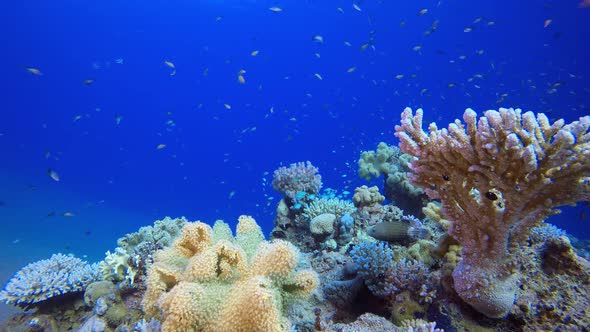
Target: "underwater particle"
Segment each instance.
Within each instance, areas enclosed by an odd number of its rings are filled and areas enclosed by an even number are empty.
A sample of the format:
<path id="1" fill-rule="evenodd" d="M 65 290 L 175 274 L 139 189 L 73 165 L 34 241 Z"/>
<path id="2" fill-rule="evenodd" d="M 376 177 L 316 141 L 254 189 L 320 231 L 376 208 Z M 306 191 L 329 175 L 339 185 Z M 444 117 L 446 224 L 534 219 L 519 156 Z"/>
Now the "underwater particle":
<path id="1" fill-rule="evenodd" d="M 121 115 L 117 115 L 115 118 L 115 124 L 118 125 L 120 124 L 123 117 Z"/>
<path id="2" fill-rule="evenodd" d="M 50 169 L 48 169 L 47 172 L 48 176 L 54 180 L 54 181 L 58 182 L 60 181 L 60 177 L 59 176 L 54 170 Z"/>
<path id="3" fill-rule="evenodd" d="M 83 84 L 88 86 L 92 84 L 92 82 L 93 84 L 95 80 L 93 79 L 87 79 L 83 81 Z"/>
<path id="4" fill-rule="evenodd" d="M 276 13 L 282 12 L 283 10 L 282 8 L 277 6 L 272 6 L 274 7 L 270 7 L 269 10 Z"/>
<path id="5" fill-rule="evenodd" d="M 456 83 L 451 82 L 449 83 L 448 83 L 447 87 L 450 88 L 452 88 L 456 86 Z"/>
<path id="6" fill-rule="evenodd" d="M 43 75 L 41 71 L 39 69 L 32 67 L 25 67 L 25 71 L 26 70 L 30 73 L 34 75 L 39 76 Z"/>
<path id="7" fill-rule="evenodd" d="M 355 71 L 356 70 L 356 66 L 352 66 L 354 67 L 351 67 L 347 69 L 347 73 L 351 73 Z"/>
<path id="8" fill-rule="evenodd" d="M 474 29 L 471 27 L 466 27 L 463 31 L 463 32 L 468 33 L 472 31 Z"/>
<path id="9" fill-rule="evenodd" d="M 417 52 L 421 50 L 422 48 L 422 46 L 421 45 L 417 45 L 413 47 L 412 50 Z"/>
<path id="10" fill-rule="evenodd" d="M 226 109 L 229 110 L 232 108 L 230 104 L 225 103 L 223 104 Z"/>
<path id="11" fill-rule="evenodd" d="M 349 41 L 345 41 L 343 42 L 345 46 L 351 47 L 352 45 Z"/>
<path id="12" fill-rule="evenodd" d="M 118 64 L 122 64 L 124 63 L 124 59 L 122 58 L 117 58 L 116 60 L 115 58 L 115 63 Z"/>
<path id="13" fill-rule="evenodd" d="M 428 9 L 426 8 L 421 9 L 418 13 L 418 16 L 422 16 L 426 14 L 428 11 Z"/>
<path id="14" fill-rule="evenodd" d="M 259 54 L 259 50 L 255 50 L 251 52 L 250 55 L 253 56 L 257 56 Z"/>
<path id="15" fill-rule="evenodd" d="M 73 122 L 75 122 L 81 119 L 82 117 L 82 115 L 77 115 L 73 118 Z"/>
<path id="16" fill-rule="evenodd" d="M 317 79 L 322 80 L 323 80 L 323 77 L 318 73 L 314 73 L 314 75 Z"/>
<path id="17" fill-rule="evenodd" d="M 228 196 L 228 199 L 232 199 L 235 195 L 236 191 L 234 190 L 235 191 L 231 191 Z"/>
<path id="18" fill-rule="evenodd" d="M 158 150 L 160 150 L 166 147 L 166 144 L 160 143 L 162 144 L 158 144 L 156 148 Z"/>
<path id="19" fill-rule="evenodd" d="M 352 4 L 353 8 L 354 9 L 359 12 L 362 12 L 362 9 L 355 3 Z"/>
<path id="20" fill-rule="evenodd" d="M 546 19 L 544 22 L 544 28 L 546 28 L 552 23 L 552 19 Z"/>
<path id="21" fill-rule="evenodd" d="M 239 74 L 237 79 L 240 84 L 245 84 L 246 82 L 246 81 L 243 75 Z"/>
<path id="22" fill-rule="evenodd" d="M 404 74 L 398 74 L 394 77 L 397 79 L 398 79 L 398 80 L 403 78 L 404 76 Z"/>
<path id="23" fill-rule="evenodd" d="M 73 217 L 74 215 L 73 213 L 68 211 L 69 212 L 64 212 L 63 215 L 65 217 Z"/>

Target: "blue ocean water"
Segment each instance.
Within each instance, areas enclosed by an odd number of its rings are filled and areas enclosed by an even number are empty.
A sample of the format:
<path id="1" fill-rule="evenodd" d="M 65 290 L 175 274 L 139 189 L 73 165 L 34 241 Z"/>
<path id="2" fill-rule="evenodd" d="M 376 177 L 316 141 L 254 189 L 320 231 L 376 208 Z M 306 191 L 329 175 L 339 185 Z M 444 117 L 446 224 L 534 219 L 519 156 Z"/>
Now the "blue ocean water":
<path id="1" fill-rule="evenodd" d="M 460 116 L 468 106 L 480 112 L 502 106 L 547 113 L 552 120 L 563 118 L 568 122 L 590 113 L 590 48 L 587 42 L 590 31 L 590 8 L 580 8 L 577 1 L 355 1 L 322 1 L 284 0 L 276 1 L 42 1 L 4 2 L 0 14 L 0 81 L 0 161 L 0 282 L 4 283 L 15 271 L 32 260 L 47 258 L 54 252 L 70 252 L 94 262 L 103 258 L 105 251 L 116 247 L 116 238 L 166 216 L 182 216 L 211 223 L 220 218 L 234 225 L 240 213 L 254 216 L 268 234 L 280 195 L 271 188 L 272 172 L 282 165 L 309 160 L 320 169 L 324 185 L 341 193 L 367 183 L 357 176 L 357 161 L 361 151 L 375 149 L 378 142 L 397 143 L 392 131 L 404 107 L 424 108 L 427 121 L 435 121 L 442 127 Z M 564 209 L 564 213 L 549 220 L 577 237 L 588 238 L 588 205 Z M 58 173 L 60 182 L 48 177 L 48 169 Z M 369 184 L 382 185 L 383 178 Z"/>

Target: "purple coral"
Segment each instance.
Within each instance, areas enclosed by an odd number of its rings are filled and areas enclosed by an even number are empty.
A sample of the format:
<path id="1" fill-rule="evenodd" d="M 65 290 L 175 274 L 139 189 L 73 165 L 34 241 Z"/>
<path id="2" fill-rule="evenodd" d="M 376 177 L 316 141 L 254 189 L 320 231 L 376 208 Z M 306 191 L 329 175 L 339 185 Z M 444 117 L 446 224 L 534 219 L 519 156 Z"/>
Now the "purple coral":
<path id="1" fill-rule="evenodd" d="M 299 192 L 316 195 L 322 187 L 321 177 L 318 173 L 318 168 L 314 167 L 308 160 L 306 163 L 300 162 L 291 164 L 288 168 L 283 166 L 274 171 L 272 185 L 274 189 L 278 191 L 286 197 L 293 199 Z"/>
<path id="2" fill-rule="evenodd" d="M 351 257 L 358 267 L 358 273 L 365 281 L 365 283 L 371 292 L 378 297 L 392 297 L 404 291 L 409 291 L 413 294 L 419 295 L 421 299 L 428 303 L 435 295 L 434 291 L 436 282 L 436 278 L 431 274 L 429 269 L 421 262 L 415 260 L 411 261 L 403 259 L 397 262 L 393 260 L 393 251 L 383 242 L 378 243 L 370 242 L 363 242 L 353 248 L 351 252 Z"/>

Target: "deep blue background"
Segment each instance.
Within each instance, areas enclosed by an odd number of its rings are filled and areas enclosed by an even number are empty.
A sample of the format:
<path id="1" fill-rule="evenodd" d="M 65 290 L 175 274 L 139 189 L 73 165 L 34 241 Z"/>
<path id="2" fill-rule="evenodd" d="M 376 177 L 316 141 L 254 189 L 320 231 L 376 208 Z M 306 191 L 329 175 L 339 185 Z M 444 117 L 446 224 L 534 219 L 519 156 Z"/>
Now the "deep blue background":
<path id="1" fill-rule="evenodd" d="M 116 238 L 167 215 L 211 222 L 221 218 L 233 224 L 240 214 L 252 214 L 268 233 L 272 227 L 274 209 L 280 195 L 269 186 L 274 168 L 307 159 L 320 168 L 325 187 L 351 191 L 365 182 L 356 176 L 356 162 L 362 150 L 374 149 L 380 140 L 394 145 L 393 129 L 404 106 L 423 107 L 428 121 L 436 121 L 441 128 L 471 107 L 479 112 L 496 107 L 519 107 L 572 121 L 589 113 L 590 9 L 577 7 L 577 1 L 359 1 L 362 12 L 354 11 L 350 1 L 32 1 L 3 2 L 0 9 L 0 201 L 0 254 L 1 282 L 29 261 L 48 257 L 53 251 L 74 252 L 96 262 L 116 246 Z M 587 237 L 589 224 L 581 207 L 549 220 L 577 236 Z M 47 168 L 53 169 L 62 177 L 59 183 L 47 177 Z M 33 76 L 25 70 L 27 66 L 41 69 L 43 76 Z M 237 83 L 237 72 L 245 69 L 246 85 Z M 435 20 L 439 20 L 437 31 L 425 36 Z M 175 63 L 177 73 L 173 76 L 165 60 Z M 279 5 L 284 11 L 277 14 L 267 9 Z M 325 43 L 313 42 L 313 35 L 322 35 Z M 374 48 L 359 49 L 372 38 Z M 58 216 L 68 210 L 76 215 L 69 218 Z M 89 86 L 82 84 L 87 78 L 96 80 Z M 424 16 L 417 15 L 421 8 L 429 8 Z M 546 19 L 554 20 L 547 28 L 542 25 Z M 561 83 L 551 94 L 553 84 Z M 58 217 L 45 217 L 53 211 Z"/>

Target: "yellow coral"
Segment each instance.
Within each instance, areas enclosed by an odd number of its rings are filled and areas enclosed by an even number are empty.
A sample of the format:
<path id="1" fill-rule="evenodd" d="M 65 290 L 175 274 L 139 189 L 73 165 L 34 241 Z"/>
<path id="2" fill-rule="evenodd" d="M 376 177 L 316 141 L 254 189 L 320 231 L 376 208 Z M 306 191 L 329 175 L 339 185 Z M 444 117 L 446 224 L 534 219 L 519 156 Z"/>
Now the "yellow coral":
<path id="1" fill-rule="evenodd" d="M 200 222 L 196 222 L 192 223 L 190 222 L 185 224 L 179 237 L 173 244 L 174 248 L 185 257 L 191 257 L 201 252 L 211 244 L 212 240 L 212 228 L 207 224 Z"/>
<path id="2" fill-rule="evenodd" d="M 305 297 L 310 296 L 312 292 L 316 289 L 319 284 L 319 280 L 318 276 L 316 272 L 312 270 L 301 270 L 296 273 L 293 277 L 291 284 L 294 289 L 291 291 L 292 295 Z"/>
<path id="3" fill-rule="evenodd" d="M 171 291 L 163 295 L 159 302 L 159 306 L 167 319 L 162 324 L 162 332 L 179 332 L 177 331 L 190 332 L 197 331 L 196 327 L 199 321 L 205 319 L 204 315 L 200 311 L 199 300 L 203 298 L 204 292 L 203 287 L 197 283 L 185 282 L 181 282 L 173 287 Z"/>
<path id="4" fill-rule="evenodd" d="M 238 223 L 236 229 L 236 240 L 237 244 L 241 246 L 246 253 L 248 258 L 250 259 L 256 250 L 257 246 L 264 241 L 264 235 L 260 227 L 256 222 L 251 216 L 241 215 L 238 220 Z"/>
<path id="5" fill-rule="evenodd" d="M 264 332 L 273 332 L 288 331 L 288 322 L 282 318 L 280 297 L 274 288 L 270 279 L 262 276 L 255 276 L 238 283 L 233 287 L 227 302 L 222 309 L 217 330 L 220 331 L 253 332 L 257 331 Z"/>
<path id="6" fill-rule="evenodd" d="M 227 278 L 231 277 L 236 273 L 244 272 L 246 268 L 246 257 L 244 251 L 240 248 L 225 240 L 221 240 L 212 247 L 208 248 L 201 253 L 190 258 L 183 275 L 183 280 L 193 281 L 197 281 L 201 282 L 216 278 Z"/>
<path id="7" fill-rule="evenodd" d="M 271 243 L 264 242 L 259 245 L 254 255 L 250 268 L 250 272 L 257 275 L 261 275 L 269 277 L 286 277 L 294 270 L 299 258 L 299 253 L 296 247 L 289 242 L 282 240 L 276 240 Z"/>
<path id="8" fill-rule="evenodd" d="M 277 240 L 271 243 L 265 241 L 260 228 L 252 218 L 244 216 L 240 218 L 236 239 L 220 239 L 213 244 L 208 227 L 203 227 L 201 223 L 186 223 L 188 228 L 172 247 L 158 252 L 154 257 L 155 261 L 148 272 L 147 287 L 142 303 L 143 310 L 150 316 L 155 316 L 163 322 L 163 331 L 211 331 L 215 332 L 236 331 L 287 331 L 291 325 L 283 315 L 284 307 L 290 300 L 310 295 L 319 283 L 317 274 L 311 270 L 296 271 L 299 255 L 298 251 L 291 243 L 281 240 Z M 242 243 L 252 251 L 250 263 Z M 188 252 L 193 252 L 192 256 L 186 257 Z"/>
<path id="9" fill-rule="evenodd" d="M 261 231 L 261 229 L 259 225 L 258 225 L 253 217 L 244 215 L 240 215 L 238 219 L 238 224 L 236 228 L 236 236 L 245 234 L 253 232 L 257 232 Z"/>
<path id="10" fill-rule="evenodd" d="M 146 285 L 147 288 L 142 300 L 142 309 L 150 316 L 158 316 L 158 307 L 157 303 L 160 297 L 166 293 L 166 292 L 180 281 L 180 276 L 178 271 L 173 271 L 163 264 L 159 262 L 155 262 L 149 269 L 147 274 Z"/>

